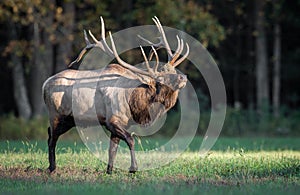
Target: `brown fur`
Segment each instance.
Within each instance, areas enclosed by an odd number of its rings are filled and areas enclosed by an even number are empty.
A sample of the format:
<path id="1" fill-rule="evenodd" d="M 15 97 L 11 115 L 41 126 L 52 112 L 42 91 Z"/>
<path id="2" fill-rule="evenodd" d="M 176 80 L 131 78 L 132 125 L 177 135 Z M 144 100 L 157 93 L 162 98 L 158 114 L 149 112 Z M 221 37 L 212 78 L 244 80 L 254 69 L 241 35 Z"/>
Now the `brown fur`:
<path id="1" fill-rule="evenodd" d="M 187 79 L 185 75 L 178 73 L 175 69 L 187 56 L 189 52 L 189 47 L 186 43 L 187 52 L 179 60 L 177 53 L 172 53 L 163 32 L 163 29 L 157 17 L 152 18 L 156 24 L 159 31 L 162 35 L 162 42 L 158 45 L 165 45 L 168 52 L 168 57 L 173 58 L 160 68 L 158 70 L 159 58 L 154 47 L 152 48 L 157 60 L 157 64 L 152 69 L 147 62 L 146 57 L 142 48 L 141 49 L 146 62 L 147 72 L 141 68 L 135 67 L 121 60 L 118 55 L 112 37 L 111 38 L 112 49 L 104 42 L 98 41 L 89 31 L 89 35 L 93 38 L 93 43 L 90 42 L 86 32 L 84 31 L 85 40 L 87 45 L 81 52 L 75 61 L 68 66 L 68 70 L 63 71 L 49 78 L 44 82 L 43 89 L 43 96 L 49 112 L 50 126 L 48 130 L 49 137 L 48 141 L 49 167 L 50 172 L 54 171 L 56 166 L 55 157 L 55 147 L 59 136 L 67 131 L 75 125 L 82 126 L 95 125 L 94 118 L 94 109 L 96 108 L 98 120 L 96 125 L 100 124 L 105 126 L 111 133 L 111 140 L 109 148 L 109 158 L 108 162 L 107 173 L 111 174 L 118 146 L 120 140 L 124 140 L 129 147 L 131 159 L 131 165 L 128 172 L 134 173 L 138 170 L 134 147 L 134 136 L 126 130 L 132 125 L 133 120 L 142 125 L 149 125 L 175 105 L 178 95 L 178 91 L 185 86 Z M 84 56 L 90 49 L 96 47 L 100 48 L 107 54 L 116 58 L 119 64 L 111 64 L 102 69 L 81 71 L 78 70 Z M 104 21 L 101 16 L 102 35 L 102 39 L 105 39 Z M 183 47 L 183 40 L 178 42 L 177 52 Z M 74 119 L 75 115 L 77 119 L 76 125 Z"/>
<path id="2" fill-rule="evenodd" d="M 159 91 L 157 95 L 155 97 L 154 102 L 158 102 L 164 105 L 166 110 L 168 110 L 175 105 L 175 104 L 177 100 L 178 94 L 178 90 L 174 90 L 167 86 L 159 83 L 157 83 L 157 90 Z"/>
<path id="3" fill-rule="evenodd" d="M 130 150 L 131 158 L 131 163 L 130 172 L 134 172 L 138 169 L 134 151 L 134 139 L 127 129 L 132 125 L 133 121 L 143 126 L 151 125 L 157 119 L 175 105 L 179 91 L 187 81 L 184 75 L 168 72 L 157 78 L 147 78 L 139 79 L 138 75 L 131 71 L 117 64 L 111 64 L 104 68 L 93 71 L 89 71 L 65 70 L 47 79 L 43 86 L 44 99 L 49 111 L 50 126 L 48 130 L 49 137 L 48 141 L 49 159 L 49 172 L 54 171 L 56 166 L 55 159 L 55 147 L 59 136 L 67 131 L 75 125 L 88 126 L 102 124 L 111 132 L 111 141 L 109 152 L 109 161 L 107 169 L 107 173 L 111 173 L 116 153 L 115 151 L 120 139 L 125 141 Z M 78 120 L 76 125 L 73 116 L 73 100 L 78 107 L 76 112 L 81 116 Z M 90 118 L 90 109 L 96 107 L 98 122 Z M 83 93 L 73 93 L 72 89 L 75 84 Z M 91 90 L 96 86 L 95 92 Z M 78 86 L 77 80 L 80 82 Z M 135 87 L 138 83 L 139 87 Z"/>
<path id="4" fill-rule="evenodd" d="M 155 110 L 151 110 L 154 114 L 156 116 L 160 114 L 162 112 L 167 111 L 172 107 L 175 105 L 178 95 L 178 91 L 173 90 L 167 86 L 159 83 L 156 83 L 155 87 L 154 87 L 150 85 L 142 85 L 136 88 L 131 95 L 129 102 L 129 104 L 132 116 L 134 121 L 138 123 L 138 124 L 145 125 L 149 124 L 153 119 L 151 119 L 150 112 L 150 108 L 151 104 L 155 103 L 159 103 L 163 105 L 165 107 L 163 108 L 159 108 Z"/>

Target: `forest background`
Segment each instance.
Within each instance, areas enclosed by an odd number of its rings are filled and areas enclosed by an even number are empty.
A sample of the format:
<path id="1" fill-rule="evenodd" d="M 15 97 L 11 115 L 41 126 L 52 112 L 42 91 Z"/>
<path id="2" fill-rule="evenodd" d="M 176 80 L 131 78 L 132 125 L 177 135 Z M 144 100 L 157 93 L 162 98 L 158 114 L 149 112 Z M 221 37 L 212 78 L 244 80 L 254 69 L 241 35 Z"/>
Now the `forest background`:
<path id="1" fill-rule="evenodd" d="M 80 51 L 84 46 L 83 29 L 91 29 L 97 36 L 100 28 L 99 15 L 103 16 L 106 22 L 107 29 L 113 32 L 138 25 L 151 25 L 153 16 L 159 17 L 163 25 L 183 30 L 201 42 L 207 49 L 216 61 L 223 76 L 227 94 L 227 113 L 222 135 L 227 136 L 289 136 L 300 135 L 300 107 L 300 65 L 300 33 L 299 0 L 290 1 L 276 0 L 245 0 L 241 1 L 225 0 L 205 0 L 201 1 L 193 0 L 129 0 L 125 1 L 109 0 L 98 1 L 94 0 L 75 1 L 65 0 L 59 1 L 51 0 L 47 1 L 35 0 L 28 1 L 18 0 L 2 0 L 0 4 L 0 81 L 2 90 L 0 98 L 0 139 L 16 139 L 21 138 L 34 139 L 47 138 L 47 114 L 42 98 L 41 90 L 43 82 L 50 76 L 66 68 L 69 63 L 75 59 Z M 197 70 L 186 62 L 178 68 L 187 75 L 196 90 L 200 104 L 201 116 L 198 130 L 199 135 L 204 135 L 210 115 L 210 96 L 205 82 Z M 175 107 L 168 116 L 166 128 L 159 133 L 163 136 L 173 134 L 177 124 L 172 122 L 180 117 Z M 137 54 L 133 51 L 125 55 L 128 62 L 135 62 Z"/>

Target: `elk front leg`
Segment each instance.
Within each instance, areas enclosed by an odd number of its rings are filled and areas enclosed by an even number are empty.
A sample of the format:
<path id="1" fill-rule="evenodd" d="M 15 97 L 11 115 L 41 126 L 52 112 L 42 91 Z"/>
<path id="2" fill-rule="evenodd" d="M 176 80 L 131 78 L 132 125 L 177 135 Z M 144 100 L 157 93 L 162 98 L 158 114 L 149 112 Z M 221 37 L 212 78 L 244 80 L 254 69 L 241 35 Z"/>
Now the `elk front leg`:
<path id="1" fill-rule="evenodd" d="M 133 137 L 128 133 L 129 136 L 126 137 L 126 142 L 130 150 L 131 160 L 131 165 L 129 169 L 130 174 L 131 173 L 135 173 L 138 169 L 136 160 L 135 156 L 134 145 L 135 143 L 133 142 L 135 142 Z"/>
<path id="2" fill-rule="evenodd" d="M 111 174 L 112 173 L 113 165 L 116 155 L 120 139 L 120 138 L 113 134 L 112 133 L 110 138 L 109 155 L 109 160 L 107 168 L 107 174 Z"/>
<path id="3" fill-rule="evenodd" d="M 130 174 L 131 173 L 135 173 L 138 170 L 137 163 L 135 156 L 134 146 L 135 142 L 133 136 L 132 138 L 131 134 L 126 131 L 125 128 L 122 127 L 121 123 L 120 123 L 114 118 L 113 117 L 110 121 L 110 123 L 108 126 L 112 134 L 114 134 L 120 138 L 121 139 L 125 141 L 128 146 L 130 150 L 131 160 L 131 165 L 129 169 Z"/>

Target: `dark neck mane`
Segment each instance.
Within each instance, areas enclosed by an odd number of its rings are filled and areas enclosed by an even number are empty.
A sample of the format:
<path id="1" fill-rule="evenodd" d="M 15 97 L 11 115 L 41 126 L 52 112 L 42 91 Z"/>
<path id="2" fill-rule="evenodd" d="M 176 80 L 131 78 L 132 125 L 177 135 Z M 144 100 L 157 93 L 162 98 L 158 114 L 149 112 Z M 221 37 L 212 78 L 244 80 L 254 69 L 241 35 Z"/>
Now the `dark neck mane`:
<path id="1" fill-rule="evenodd" d="M 135 122 L 142 125 L 146 125 L 152 122 L 154 118 L 155 118 L 164 112 L 167 111 L 175 105 L 178 95 L 178 91 L 175 91 L 165 85 L 157 83 L 155 88 L 147 85 L 142 85 L 136 88 L 132 93 L 129 100 L 129 104 L 132 116 Z M 150 110 L 151 108 L 152 117 L 152 119 L 150 115 Z M 157 105 L 152 107 L 151 105 Z M 164 106 L 158 106 L 162 104 Z"/>

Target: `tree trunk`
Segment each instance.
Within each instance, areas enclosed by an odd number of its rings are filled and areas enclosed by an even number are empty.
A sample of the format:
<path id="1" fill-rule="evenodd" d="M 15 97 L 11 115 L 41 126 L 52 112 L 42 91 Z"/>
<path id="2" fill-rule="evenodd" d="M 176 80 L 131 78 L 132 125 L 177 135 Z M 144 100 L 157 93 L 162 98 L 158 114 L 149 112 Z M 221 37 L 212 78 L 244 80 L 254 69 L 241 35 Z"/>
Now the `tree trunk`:
<path id="1" fill-rule="evenodd" d="M 45 29 L 41 27 L 39 22 L 37 21 L 33 24 L 34 31 L 33 35 L 34 45 L 34 54 L 33 63 L 31 67 L 30 74 L 30 93 L 32 108 L 32 116 L 37 117 L 41 116 L 44 112 L 45 108 L 44 102 L 42 96 L 42 87 L 43 83 L 47 78 L 50 74 L 53 64 L 53 49 L 52 44 L 49 39 L 49 33 Z M 46 18 L 42 18 L 46 20 L 45 21 L 47 27 L 51 27 L 53 20 L 53 16 L 50 12 Z"/>
<path id="2" fill-rule="evenodd" d="M 256 57 L 256 83 L 257 105 L 257 110 L 260 112 L 265 111 L 266 106 L 268 106 L 269 102 L 269 88 L 268 81 L 269 83 L 268 74 L 268 68 L 267 53 L 266 38 L 264 24 L 265 26 L 264 6 L 265 2 L 260 0 L 256 0 L 255 3 L 255 14 L 256 20 L 255 25 L 256 33 L 255 51 Z"/>
<path id="3" fill-rule="evenodd" d="M 12 52 L 11 57 L 12 74 L 13 80 L 13 85 L 14 99 L 16 104 L 19 117 L 20 117 L 27 120 L 31 117 L 31 109 L 27 91 L 25 78 L 24 75 L 24 71 L 22 63 L 20 57 L 13 53 Z M 10 24 L 11 34 L 10 32 L 11 38 L 12 40 L 16 40 L 18 39 L 16 25 L 14 24 Z"/>
<path id="4" fill-rule="evenodd" d="M 253 33 L 254 21 L 250 19 L 254 17 L 252 8 L 250 8 L 250 6 L 247 9 L 247 24 L 246 22 L 247 28 L 246 32 L 247 36 L 246 41 L 246 45 L 245 45 L 247 57 L 245 58 L 247 65 L 247 84 L 246 86 L 248 90 L 247 91 L 247 97 L 248 109 L 253 110 L 255 106 L 255 67 L 253 51 L 254 47 L 254 40 Z"/>
<path id="5" fill-rule="evenodd" d="M 13 71 L 12 71 L 14 92 L 14 97 L 16 104 L 18 112 L 19 117 L 20 117 L 27 120 L 31 117 L 31 109 L 27 93 L 26 84 L 24 76 L 24 71 L 20 58 L 12 54 L 11 59 L 12 67 Z"/>
<path id="6" fill-rule="evenodd" d="M 273 78 L 273 113 L 275 117 L 279 117 L 280 98 L 280 73 L 281 61 L 281 31 L 280 26 L 278 22 L 276 22 L 274 29 L 274 46 L 273 50 L 274 56 L 273 61 L 274 59 Z"/>
<path id="7" fill-rule="evenodd" d="M 234 72 L 233 79 L 233 93 L 234 105 L 240 105 L 240 91 L 239 93 L 240 84 L 239 79 L 240 81 L 240 66 L 241 66 L 240 62 L 242 62 L 241 57 L 241 37 L 240 30 L 242 30 L 238 27 L 236 30 L 237 33 L 236 34 L 237 41 L 236 46 L 236 62 L 234 65 L 234 69 L 233 74 Z M 238 25 L 239 26 L 240 26 L 239 22 Z"/>
<path id="8" fill-rule="evenodd" d="M 55 68 L 55 72 L 59 72 L 66 69 L 67 65 L 70 63 L 71 59 L 70 60 L 72 53 L 72 44 L 73 40 L 72 35 L 74 29 L 75 11 L 75 4 L 72 2 L 65 2 L 63 5 L 64 13 L 65 17 L 64 18 L 66 22 L 61 26 L 59 27 L 63 30 L 60 30 L 63 34 L 61 41 L 57 44 L 56 49 L 56 57 Z"/>

